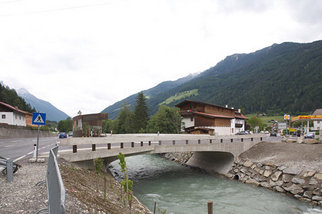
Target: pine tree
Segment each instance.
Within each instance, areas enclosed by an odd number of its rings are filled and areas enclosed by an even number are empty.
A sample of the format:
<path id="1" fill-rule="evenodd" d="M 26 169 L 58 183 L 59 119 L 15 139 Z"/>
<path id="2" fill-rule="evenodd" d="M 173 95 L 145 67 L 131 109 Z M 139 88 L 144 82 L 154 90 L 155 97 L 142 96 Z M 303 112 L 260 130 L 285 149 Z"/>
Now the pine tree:
<path id="1" fill-rule="evenodd" d="M 146 99 L 143 93 L 144 92 L 139 92 L 136 100 L 136 104 L 134 114 L 134 125 L 135 123 L 134 130 L 136 132 L 140 132 L 145 131 L 149 119 L 148 114 L 148 108 L 146 104 Z"/>

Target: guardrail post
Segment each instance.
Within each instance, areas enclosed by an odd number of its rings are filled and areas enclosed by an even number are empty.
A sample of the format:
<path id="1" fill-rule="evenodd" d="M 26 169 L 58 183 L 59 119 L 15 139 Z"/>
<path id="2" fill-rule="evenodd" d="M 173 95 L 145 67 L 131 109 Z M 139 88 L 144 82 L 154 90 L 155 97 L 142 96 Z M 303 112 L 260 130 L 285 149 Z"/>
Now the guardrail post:
<path id="1" fill-rule="evenodd" d="M 143 141 L 141 141 L 141 147 L 143 147 Z"/>
<path id="2" fill-rule="evenodd" d="M 13 180 L 13 162 L 10 158 L 8 161 L 7 159 L 6 165 L 7 169 L 6 167 L 7 171 L 7 180 L 8 182 L 12 182 Z"/>
<path id="3" fill-rule="evenodd" d="M 151 146 L 151 141 L 150 142 L 149 140 L 148 145 Z"/>
<path id="4" fill-rule="evenodd" d="M 159 145 L 161 145 L 161 139 L 159 142 Z"/>
<path id="5" fill-rule="evenodd" d="M 108 150 L 112 149 L 111 148 L 111 143 L 108 143 L 107 146 Z"/>
<path id="6" fill-rule="evenodd" d="M 200 144 L 200 139 L 198 139 L 198 144 Z"/>
<path id="7" fill-rule="evenodd" d="M 92 151 L 96 151 L 96 144 L 92 144 Z"/>
<path id="8" fill-rule="evenodd" d="M 262 137 L 260 137 L 260 141 L 262 141 Z"/>
<path id="9" fill-rule="evenodd" d="M 188 140 L 186 140 L 186 144 L 188 144 Z"/>
<path id="10" fill-rule="evenodd" d="M 73 153 L 77 153 L 77 145 L 73 145 Z"/>
<path id="11" fill-rule="evenodd" d="M 134 145 L 134 142 L 131 142 L 131 146 L 133 149 Z"/>
<path id="12" fill-rule="evenodd" d="M 241 142 L 243 142 L 243 138 L 241 138 Z"/>
<path id="13" fill-rule="evenodd" d="M 223 139 L 220 139 L 220 143 L 223 143 Z"/>
<path id="14" fill-rule="evenodd" d="M 253 138 L 251 138 L 251 141 L 253 141 Z"/>
<path id="15" fill-rule="evenodd" d="M 233 142 L 233 139 L 231 139 L 231 142 Z"/>
<path id="16" fill-rule="evenodd" d="M 209 140 L 210 144 L 212 143 L 212 139 Z"/>
<path id="17" fill-rule="evenodd" d="M 174 141 L 173 139 L 172 144 L 175 145 L 175 140 Z"/>
<path id="18" fill-rule="evenodd" d="M 208 201 L 208 214 L 213 214 L 213 202 L 212 201 Z"/>
<path id="19" fill-rule="evenodd" d="M 124 143 L 122 141 L 120 144 L 120 148 L 123 149 L 124 145 Z"/>

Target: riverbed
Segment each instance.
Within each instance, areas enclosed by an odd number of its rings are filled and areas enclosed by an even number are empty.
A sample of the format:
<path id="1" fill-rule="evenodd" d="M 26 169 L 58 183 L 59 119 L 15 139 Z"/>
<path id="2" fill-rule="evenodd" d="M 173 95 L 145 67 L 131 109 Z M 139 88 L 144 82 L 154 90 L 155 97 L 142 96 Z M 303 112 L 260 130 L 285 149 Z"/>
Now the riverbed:
<path id="1" fill-rule="evenodd" d="M 146 206 L 152 211 L 156 201 L 157 206 L 157 213 L 178 214 L 185 214 L 189 213 L 194 214 L 207 213 L 207 201 L 213 201 L 213 207 L 214 213 L 222 213 L 255 214 L 261 213 L 266 214 L 315 214 L 322 213 L 321 209 L 317 207 L 313 207 L 309 204 L 295 199 L 283 194 L 274 192 L 263 188 L 256 187 L 227 179 L 225 177 L 210 175 L 204 171 L 183 166 L 175 162 L 170 161 L 156 155 L 140 155 L 126 158 L 129 174 L 129 178 L 134 181 L 134 195 Z M 110 170 L 118 180 L 122 180 L 122 174 L 117 160 L 110 164 Z"/>

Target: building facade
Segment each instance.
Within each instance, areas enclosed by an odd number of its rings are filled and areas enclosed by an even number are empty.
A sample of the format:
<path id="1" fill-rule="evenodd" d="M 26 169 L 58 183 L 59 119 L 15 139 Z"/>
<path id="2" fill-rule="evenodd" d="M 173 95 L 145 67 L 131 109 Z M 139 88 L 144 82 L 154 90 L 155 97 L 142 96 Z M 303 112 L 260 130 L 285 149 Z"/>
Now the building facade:
<path id="1" fill-rule="evenodd" d="M 320 120 L 314 120 L 313 123 L 313 130 L 317 131 L 322 130 L 322 121 Z M 313 114 L 315 116 L 322 116 L 322 109 L 316 109 Z"/>
<path id="2" fill-rule="evenodd" d="M 73 118 L 73 135 L 74 137 L 78 137 L 87 136 L 85 137 L 94 136 L 99 136 L 102 132 L 102 120 L 107 120 L 108 118 L 108 114 L 106 113 L 100 113 L 96 114 L 79 115 Z"/>
<path id="3" fill-rule="evenodd" d="M 2 102 L 0 102 L 0 124 L 10 125 L 21 126 L 26 126 L 26 119 L 25 115 L 29 113 L 24 111 L 23 111 L 6 103 Z"/>
<path id="4" fill-rule="evenodd" d="M 247 118 L 241 114 L 240 110 L 236 110 L 232 108 L 225 107 L 194 101 L 186 100 L 176 105 L 180 109 L 180 113 L 183 118 L 183 125 L 182 130 L 188 133 L 199 134 L 229 135 L 233 135 L 241 131 L 245 131 L 245 127 Z"/>

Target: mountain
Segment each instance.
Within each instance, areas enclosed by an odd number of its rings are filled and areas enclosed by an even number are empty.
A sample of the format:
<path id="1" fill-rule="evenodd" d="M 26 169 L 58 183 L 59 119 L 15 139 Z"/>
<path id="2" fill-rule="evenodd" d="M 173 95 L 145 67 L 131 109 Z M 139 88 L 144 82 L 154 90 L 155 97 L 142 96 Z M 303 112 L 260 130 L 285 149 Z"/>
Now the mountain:
<path id="1" fill-rule="evenodd" d="M 192 100 L 196 100 L 219 105 L 228 105 L 236 108 L 240 108 L 246 113 L 266 112 L 274 114 L 291 113 L 295 114 L 303 112 L 309 113 L 318 108 L 322 108 L 322 40 L 310 43 L 294 43 L 288 42 L 280 44 L 276 44 L 249 54 L 235 54 L 227 57 L 215 66 L 203 72 L 197 77 L 167 91 L 163 91 L 147 101 L 148 106 L 153 112 L 157 111 L 159 105 L 165 101 L 170 100 L 167 104 L 173 106 L 178 103 L 187 98 L 187 97 L 180 98 L 180 95 L 194 91 L 194 95 L 188 98 Z"/>
<path id="2" fill-rule="evenodd" d="M 147 90 L 144 90 L 143 92 L 147 99 L 150 99 L 154 97 L 161 92 L 166 91 L 167 91 L 195 78 L 199 74 L 191 74 L 187 76 L 173 81 L 166 81 L 161 83 L 154 87 Z M 130 96 L 120 101 L 119 101 L 108 107 L 103 110 L 102 113 L 108 113 L 109 119 L 113 119 L 117 118 L 124 104 L 129 105 L 130 109 L 134 110 L 136 104 L 136 100 L 137 94 L 134 94 Z"/>
<path id="3" fill-rule="evenodd" d="M 242 109 L 244 113 L 252 113 L 265 112 L 271 114 L 277 114 L 290 113 L 294 114 L 305 113 L 310 113 L 316 109 L 322 107 L 322 41 L 316 41 L 311 43 L 297 43 L 287 42 L 270 46 L 248 54 L 235 54 L 228 56 L 213 67 L 192 78 L 177 82 L 167 87 L 168 82 L 162 83 L 155 87 L 145 91 L 144 94 L 148 96 L 147 103 L 151 114 L 155 113 L 161 104 L 172 106 L 186 99 L 195 100 L 224 106 L 225 105 Z M 126 100 L 128 104 L 134 105 L 136 95 L 133 95 L 105 109 L 107 113 L 114 106 L 118 104 L 118 113 L 121 106 Z M 147 94 L 153 90 L 153 95 Z"/>
<path id="4" fill-rule="evenodd" d="M 28 103 L 38 111 L 41 112 L 46 113 L 46 120 L 55 121 L 65 120 L 68 116 L 69 117 L 67 114 L 62 111 L 58 109 L 50 103 L 46 101 L 39 99 L 33 95 L 29 93 L 26 89 L 22 88 L 18 90 L 17 91 L 18 95 L 26 100 L 27 104 Z"/>
<path id="5" fill-rule="evenodd" d="M 17 92 L 13 89 L 9 88 L 9 86 L 4 85 L 3 81 L 0 81 L 0 102 L 3 102 L 15 107 L 17 107 L 21 110 L 28 112 L 33 112 L 36 110 L 30 106 L 24 99 L 18 96 Z"/>

